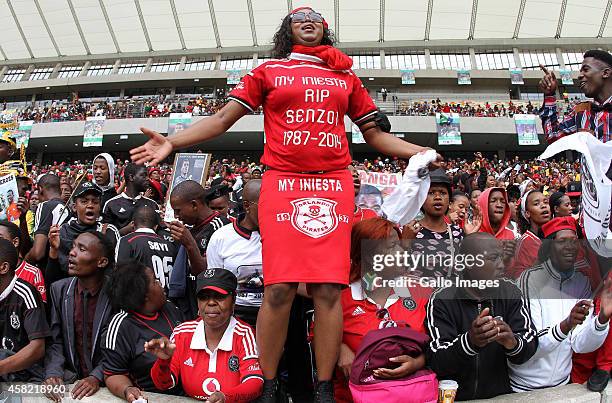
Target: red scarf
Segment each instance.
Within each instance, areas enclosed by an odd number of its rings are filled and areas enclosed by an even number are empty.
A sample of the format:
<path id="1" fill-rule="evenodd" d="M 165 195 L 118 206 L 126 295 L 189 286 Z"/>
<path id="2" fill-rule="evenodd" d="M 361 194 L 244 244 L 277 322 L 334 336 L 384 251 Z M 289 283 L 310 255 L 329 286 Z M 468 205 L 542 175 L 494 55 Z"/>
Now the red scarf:
<path id="1" fill-rule="evenodd" d="M 340 50 L 330 45 L 321 45 L 312 47 L 300 45 L 293 45 L 292 51 L 296 53 L 300 53 L 315 56 L 326 62 L 327 66 L 334 70 L 346 70 L 351 68 L 352 64 L 352 59 Z"/>

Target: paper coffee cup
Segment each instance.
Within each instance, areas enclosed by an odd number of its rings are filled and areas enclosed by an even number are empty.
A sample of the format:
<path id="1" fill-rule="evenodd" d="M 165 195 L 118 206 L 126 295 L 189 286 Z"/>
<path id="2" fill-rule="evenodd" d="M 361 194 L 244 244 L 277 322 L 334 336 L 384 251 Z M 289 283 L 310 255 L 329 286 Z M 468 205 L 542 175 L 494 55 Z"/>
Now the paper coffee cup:
<path id="1" fill-rule="evenodd" d="M 454 403 L 456 394 L 458 387 L 458 382 L 451 380 L 441 380 L 439 383 L 439 392 L 438 403 Z"/>

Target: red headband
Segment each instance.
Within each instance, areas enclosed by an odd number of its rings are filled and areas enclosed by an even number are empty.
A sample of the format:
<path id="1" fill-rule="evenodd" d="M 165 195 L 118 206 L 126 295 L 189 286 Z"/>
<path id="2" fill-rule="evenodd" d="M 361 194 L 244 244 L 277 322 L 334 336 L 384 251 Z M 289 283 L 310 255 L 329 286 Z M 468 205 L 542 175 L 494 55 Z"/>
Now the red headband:
<path id="1" fill-rule="evenodd" d="M 310 7 L 300 7 L 291 11 L 290 15 L 295 13 L 301 10 L 307 9 L 313 11 L 315 11 Z M 322 22 L 325 29 L 328 29 L 328 24 L 324 18 L 323 17 L 323 22 Z"/>
<path id="2" fill-rule="evenodd" d="M 553 235 L 557 232 L 563 230 L 571 230 L 576 232 L 576 220 L 570 216 L 565 217 L 557 217 L 542 225 L 542 230 L 544 237 L 548 238 L 549 236 Z"/>

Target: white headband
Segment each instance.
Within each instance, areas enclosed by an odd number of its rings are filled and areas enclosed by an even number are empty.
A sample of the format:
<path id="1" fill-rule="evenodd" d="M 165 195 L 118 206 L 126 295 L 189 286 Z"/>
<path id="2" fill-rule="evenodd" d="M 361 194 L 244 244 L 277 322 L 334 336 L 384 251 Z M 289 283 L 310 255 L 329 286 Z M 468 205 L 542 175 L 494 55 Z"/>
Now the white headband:
<path id="1" fill-rule="evenodd" d="M 525 220 L 529 221 L 529 220 L 526 216 L 526 205 L 529 194 L 535 190 L 533 189 L 531 189 L 524 194 L 521 199 L 521 214 L 525 219 Z"/>

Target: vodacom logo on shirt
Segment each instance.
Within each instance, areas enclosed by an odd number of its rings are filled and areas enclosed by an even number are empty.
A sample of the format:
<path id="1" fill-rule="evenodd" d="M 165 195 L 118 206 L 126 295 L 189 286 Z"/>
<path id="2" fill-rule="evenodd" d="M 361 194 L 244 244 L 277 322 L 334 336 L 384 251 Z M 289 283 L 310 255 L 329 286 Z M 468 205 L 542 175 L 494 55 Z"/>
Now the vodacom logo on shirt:
<path id="1" fill-rule="evenodd" d="M 203 392 L 208 396 L 212 395 L 215 392 L 220 390 L 221 389 L 219 381 L 216 378 L 212 377 L 211 378 L 207 378 L 203 381 L 202 386 Z"/>

